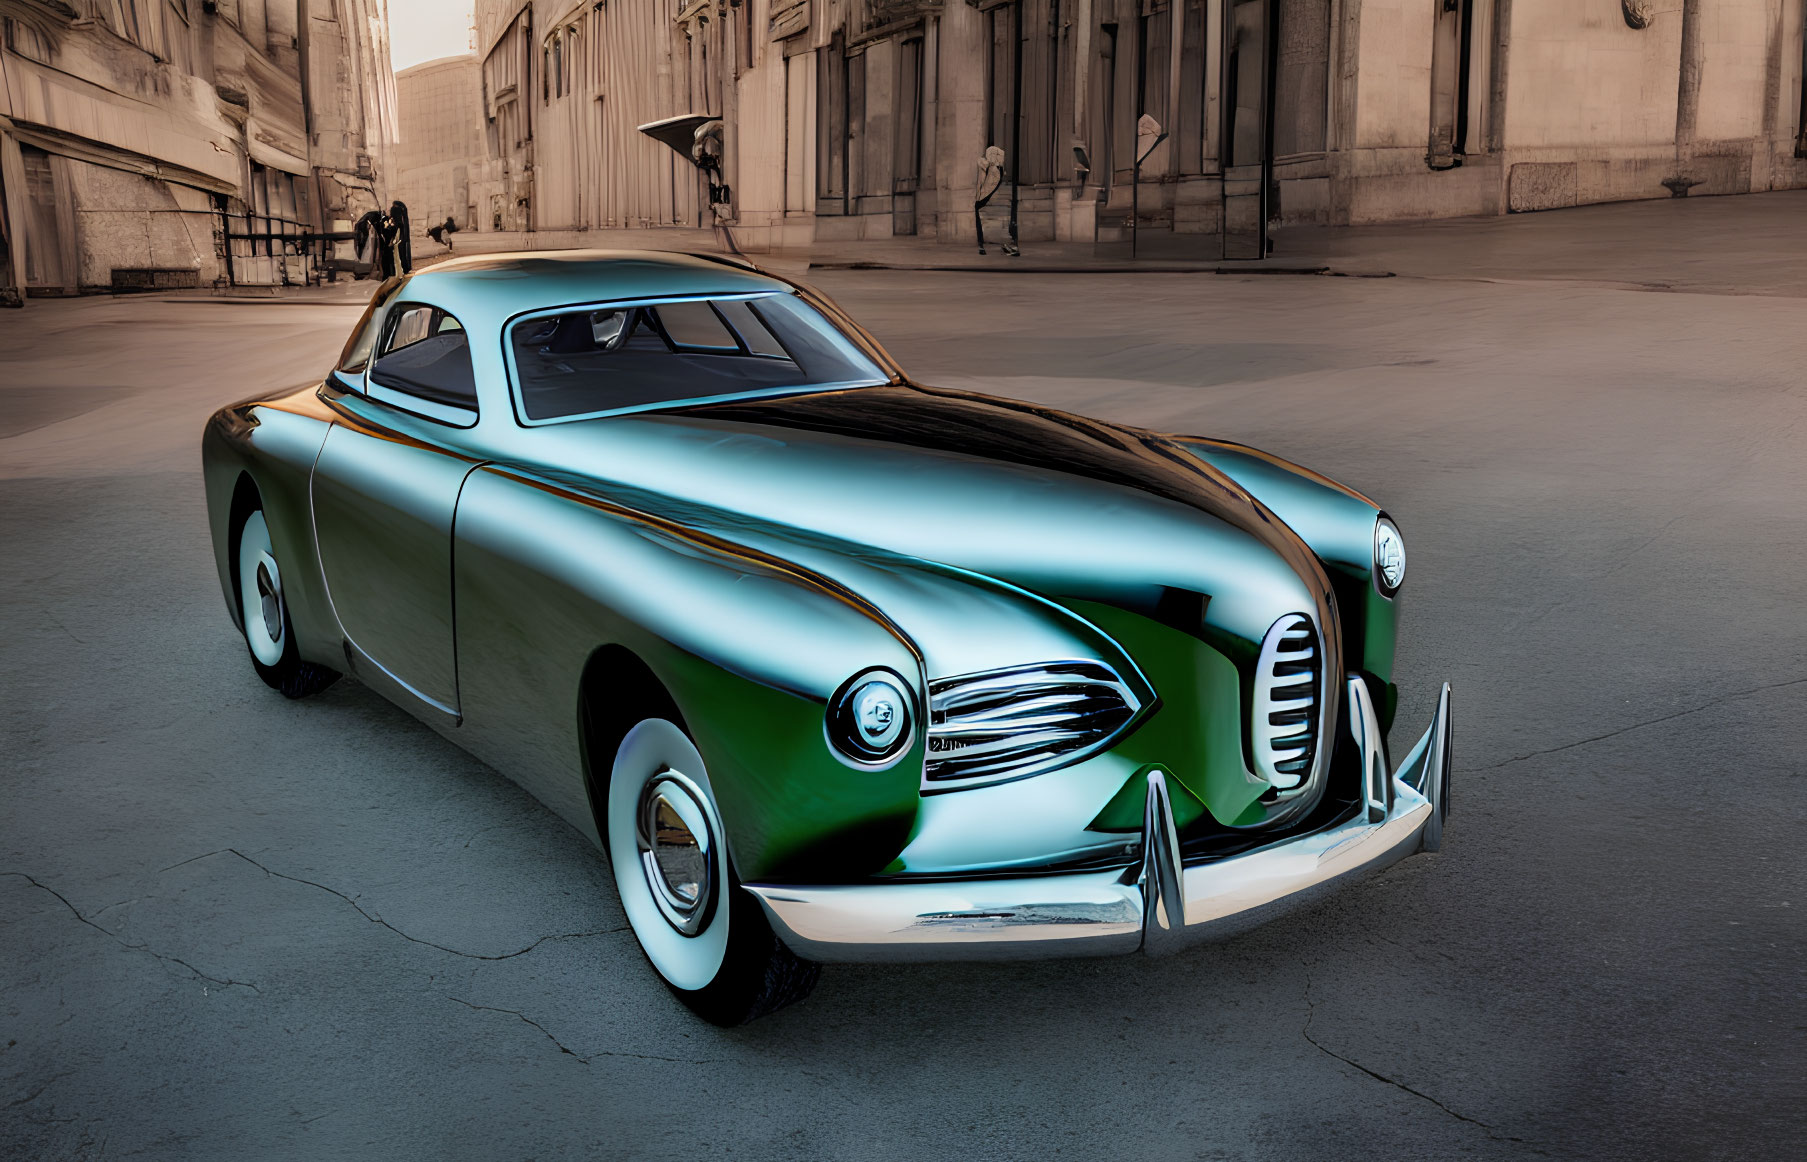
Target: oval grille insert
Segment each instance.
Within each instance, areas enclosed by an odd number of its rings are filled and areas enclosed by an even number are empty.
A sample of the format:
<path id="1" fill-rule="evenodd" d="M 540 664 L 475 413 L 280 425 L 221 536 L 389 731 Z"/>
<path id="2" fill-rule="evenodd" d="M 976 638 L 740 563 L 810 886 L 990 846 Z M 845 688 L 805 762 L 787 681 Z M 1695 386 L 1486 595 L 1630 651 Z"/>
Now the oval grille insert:
<path id="1" fill-rule="evenodd" d="M 1269 629 L 1260 650 L 1254 682 L 1252 714 L 1252 750 L 1259 772 L 1282 796 L 1302 790 L 1308 781 L 1317 752 L 1322 678 L 1322 651 L 1318 631 L 1309 616 L 1295 613 L 1283 616 Z"/>
<path id="2" fill-rule="evenodd" d="M 1082 759 L 1112 743 L 1141 711 L 1143 703 L 1112 668 L 1097 661 L 1060 661 L 970 674 L 929 683 L 930 718 L 925 782 L 936 784 L 994 782 L 1038 773 Z"/>

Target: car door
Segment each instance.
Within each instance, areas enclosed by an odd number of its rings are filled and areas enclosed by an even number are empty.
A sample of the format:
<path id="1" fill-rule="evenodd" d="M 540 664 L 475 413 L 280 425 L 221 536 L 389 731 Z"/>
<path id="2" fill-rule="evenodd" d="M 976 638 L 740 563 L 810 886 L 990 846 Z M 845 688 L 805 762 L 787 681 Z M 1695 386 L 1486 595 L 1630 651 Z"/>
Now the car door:
<path id="1" fill-rule="evenodd" d="M 428 303 L 401 301 L 373 322 L 377 342 L 363 344 L 365 363 L 342 367 L 322 391 L 337 414 L 314 467 L 312 490 L 316 540 L 331 602 L 348 641 L 348 660 L 359 677 L 383 687 L 386 679 L 429 709 L 457 721 L 458 705 L 452 594 L 451 538 L 453 517 L 462 481 L 482 461 L 465 447 L 465 437 L 478 416 L 467 334 L 454 316 Z"/>

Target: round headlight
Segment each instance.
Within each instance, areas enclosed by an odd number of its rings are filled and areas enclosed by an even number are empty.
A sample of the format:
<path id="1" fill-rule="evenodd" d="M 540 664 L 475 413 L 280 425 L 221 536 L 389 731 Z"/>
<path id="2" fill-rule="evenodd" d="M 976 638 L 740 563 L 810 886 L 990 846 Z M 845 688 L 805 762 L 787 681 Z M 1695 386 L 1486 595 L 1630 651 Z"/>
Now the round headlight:
<path id="1" fill-rule="evenodd" d="M 861 767 L 882 767 L 888 765 L 907 749 L 912 739 L 912 699 L 907 682 L 889 670 L 868 670 L 845 683 L 830 701 L 825 726 L 829 742 L 844 760 Z"/>
<path id="2" fill-rule="evenodd" d="M 1376 522 L 1373 545 L 1373 572 L 1375 585 L 1384 596 L 1392 597 L 1404 582 L 1406 567 L 1405 546 L 1402 534 L 1390 518 L 1383 516 Z"/>

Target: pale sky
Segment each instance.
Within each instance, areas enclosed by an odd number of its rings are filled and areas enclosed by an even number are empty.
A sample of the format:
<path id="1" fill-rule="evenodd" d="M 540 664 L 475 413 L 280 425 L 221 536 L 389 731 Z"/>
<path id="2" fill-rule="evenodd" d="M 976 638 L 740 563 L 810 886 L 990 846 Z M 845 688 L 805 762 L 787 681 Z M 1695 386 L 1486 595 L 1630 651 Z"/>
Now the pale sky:
<path id="1" fill-rule="evenodd" d="M 396 72 L 429 60 L 465 53 L 471 50 L 472 0 L 388 0 L 392 64 Z"/>

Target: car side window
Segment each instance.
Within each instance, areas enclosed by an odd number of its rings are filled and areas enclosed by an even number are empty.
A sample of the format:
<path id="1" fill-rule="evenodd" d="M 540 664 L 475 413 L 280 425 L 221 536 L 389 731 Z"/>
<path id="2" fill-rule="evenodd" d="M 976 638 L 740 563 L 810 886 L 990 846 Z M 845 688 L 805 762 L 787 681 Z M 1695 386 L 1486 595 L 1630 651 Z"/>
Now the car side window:
<path id="1" fill-rule="evenodd" d="M 477 398 L 467 332 L 456 318 L 438 307 L 416 303 L 400 303 L 390 310 L 376 355 L 369 368 L 369 385 L 408 397 L 384 401 L 447 423 L 472 423 L 477 411 Z"/>

